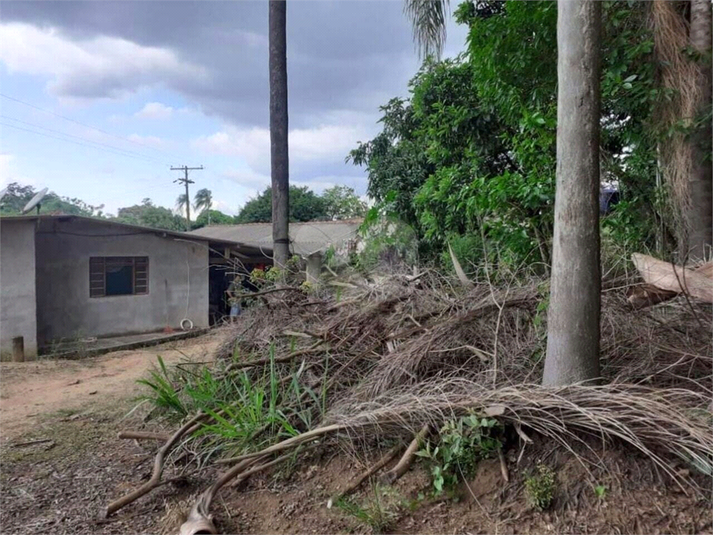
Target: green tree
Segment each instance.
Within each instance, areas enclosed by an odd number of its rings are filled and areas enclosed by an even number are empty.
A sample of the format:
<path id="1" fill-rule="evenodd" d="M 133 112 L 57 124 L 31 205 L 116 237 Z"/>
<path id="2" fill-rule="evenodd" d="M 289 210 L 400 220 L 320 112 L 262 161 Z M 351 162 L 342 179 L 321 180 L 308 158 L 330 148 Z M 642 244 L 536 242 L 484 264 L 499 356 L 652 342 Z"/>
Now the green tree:
<path id="1" fill-rule="evenodd" d="M 289 189 L 290 221 L 310 221 L 327 219 L 324 200 L 306 187 L 291 186 Z M 241 209 L 235 219 L 237 223 L 264 222 L 270 222 L 272 215 L 272 188 L 268 187 L 260 194 L 246 203 Z"/>
<path id="2" fill-rule="evenodd" d="M 378 208 L 394 214 L 418 231 L 422 253 L 440 254 L 446 243 L 468 236 L 475 262 L 484 251 L 503 262 L 549 262 L 553 216 L 556 157 L 556 66 L 551 54 L 556 48 L 556 2 L 463 2 L 455 12 L 456 19 L 470 28 L 467 42 L 468 56 L 436 63 L 428 60 L 409 85 L 410 99 L 393 99 L 382 108 L 382 130 L 373 140 L 360 144 L 347 158 L 367 169 L 369 180 L 367 193 L 378 202 Z M 603 2 L 604 20 L 602 48 L 601 161 L 602 177 L 619 183 L 622 201 L 603 222 L 604 229 L 619 243 L 632 242 L 638 247 L 654 247 L 659 215 L 659 195 L 655 184 L 657 139 L 651 121 L 663 93 L 656 85 L 657 73 L 647 6 L 643 3 Z"/>
<path id="3" fill-rule="evenodd" d="M 210 225 L 231 225 L 235 224 L 235 218 L 217 210 L 207 209 L 200 212 L 200 213 L 193 225 L 192 228 L 195 229 Z"/>
<path id="4" fill-rule="evenodd" d="M 202 188 L 195 193 L 193 205 L 195 209 L 199 214 L 205 210 L 209 210 L 212 206 L 212 192 L 206 188 Z"/>
<path id="5" fill-rule="evenodd" d="M 144 198 L 141 204 L 118 209 L 117 215 L 113 220 L 117 222 L 168 230 L 179 231 L 185 230 L 185 223 L 184 219 L 167 208 L 154 205 L 150 198 Z"/>
<path id="6" fill-rule="evenodd" d="M 176 209 L 181 213 L 186 214 L 189 209 L 190 204 L 190 200 L 188 196 L 184 193 L 178 196 L 176 200 Z"/>
<path id="7" fill-rule="evenodd" d="M 366 210 L 366 205 L 355 193 L 353 189 L 346 186 L 337 185 L 327 189 L 321 195 L 324 205 L 325 213 L 328 219 L 346 219 L 360 217 L 364 217 Z"/>
<path id="8" fill-rule="evenodd" d="M 78 198 L 72 198 L 60 196 L 53 192 L 48 192 L 42 200 L 41 207 L 41 213 L 47 215 L 76 215 L 90 217 L 102 217 L 104 205 L 91 205 Z M 19 215 L 25 206 L 37 192 L 32 186 L 24 186 L 16 182 L 7 185 L 7 191 L 0 203 L 0 214 L 5 215 Z"/>
<path id="9" fill-rule="evenodd" d="M 705 259 L 710 253 L 713 246 L 713 167 L 711 159 L 711 148 L 712 128 L 711 124 L 712 74 L 711 63 L 712 9 L 710 0 L 691 0 L 690 45 L 701 71 L 696 81 L 699 97 L 695 105 L 696 118 L 700 122 L 690 137 L 692 166 L 689 182 L 690 203 L 686 203 L 684 213 L 682 218 L 686 225 L 686 242 L 682 250 L 682 256 L 698 260 Z"/>

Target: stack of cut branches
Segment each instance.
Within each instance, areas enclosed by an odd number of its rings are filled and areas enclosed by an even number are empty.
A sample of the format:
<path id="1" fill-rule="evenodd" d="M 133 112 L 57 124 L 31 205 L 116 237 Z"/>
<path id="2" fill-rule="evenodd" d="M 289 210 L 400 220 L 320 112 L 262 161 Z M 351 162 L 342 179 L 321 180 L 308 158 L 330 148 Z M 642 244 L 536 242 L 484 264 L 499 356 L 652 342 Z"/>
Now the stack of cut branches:
<path id="1" fill-rule="evenodd" d="M 604 291 L 602 317 L 603 385 L 548 389 L 538 386 L 545 345 L 547 283 L 538 279 L 497 287 L 487 284 L 464 285 L 430 271 L 417 274 L 378 278 L 378 283 L 356 280 L 336 284 L 337 291 L 310 295 L 287 289 L 264 294 L 262 304 L 246 310 L 239 323 L 229 327 L 212 369 L 172 378 L 169 382 L 187 423 L 161 447 L 152 479 L 138 490 L 108 506 L 110 514 L 160 485 L 164 462 L 192 456 L 195 468 L 231 466 L 197 501 L 181 534 L 218 533 L 209 510 L 214 496 L 227 482 L 245 479 L 304 452 L 354 436 L 401 438 L 401 442 L 356 484 L 396 461 L 402 450 L 408 451 L 384 477 L 392 479 L 405 471 L 422 438 L 454 416 L 470 413 L 487 415 L 516 428 L 523 438 L 534 433 L 558 440 L 565 448 L 589 434 L 620 441 L 642 452 L 680 484 L 694 484 L 673 471 L 666 460 L 673 455 L 704 471 L 713 471 L 713 438 L 711 434 L 711 309 L 704 304 L 683 297 L 644 311 L 634 311 L 621 286 Z M 179 403 L 193 395 L 192 411 Z"/>

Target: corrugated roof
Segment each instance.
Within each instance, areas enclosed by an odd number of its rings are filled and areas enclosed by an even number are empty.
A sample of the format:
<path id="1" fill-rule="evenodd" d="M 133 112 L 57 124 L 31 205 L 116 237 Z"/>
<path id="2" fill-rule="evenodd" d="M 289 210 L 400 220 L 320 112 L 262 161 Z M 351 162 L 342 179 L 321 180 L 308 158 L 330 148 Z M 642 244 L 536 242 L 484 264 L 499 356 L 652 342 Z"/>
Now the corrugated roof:
<path id="1" fill-rule="evenodd" d="M 304 222 L 298 223 L 290 223 L 289 228 L 292 253 L 305 256 L 319 251 L 323 251 L 330 247 L 355 238 L 362 222 L 360 218 L 350 220 Z M 231 240 L 262 248 L 272 248 L 272 223 L 251 223 L 238 225 L 220 225 L 204 227 L 191 232 L 190 234 L 218 239 Z"/>
<path id="2" fill-rule="evenodd" d="M 19 221 L 50 221 L 55 220 L 63 222 L 69 222 L 77 220 L 99 225 L 116 227 L 128 230 L 136 231 L 136 233 L 151 233 L 188 240 L 207 241 L 240 249 L 244 249 L 246 253 L 256 254 L 260 254 L 260 248 L 254 247 L 249 244 L 238 242 L 233 240 L 192 233 L 174 231 L 154 228 L 122 223 L 106 219 L 72 215 L 51 215 L 1 216 L 0 219 L 0 225 L 6 222 Z M 271 244 L 266 252 L 270 256 L 272 255 Z"/>

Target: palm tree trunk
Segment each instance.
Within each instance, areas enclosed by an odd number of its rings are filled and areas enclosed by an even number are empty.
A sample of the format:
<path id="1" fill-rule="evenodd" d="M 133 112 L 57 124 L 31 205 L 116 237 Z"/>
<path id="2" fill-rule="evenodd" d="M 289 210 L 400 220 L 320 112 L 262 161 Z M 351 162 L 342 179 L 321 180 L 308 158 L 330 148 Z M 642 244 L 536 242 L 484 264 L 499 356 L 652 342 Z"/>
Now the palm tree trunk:
<path id="1" fill-rule="evenodd" d="M 289 257 L 289 169 L 288 142 L 288 100 L 286 46 L 286 0 L 269 0 L 269 52 L 270 110 L 271 166 L 272 196 L 273 254 L 273 260 L 276 266 L 284 268 Z"/>
<path id="2" fill-rule="evenodd" d="M 703 259 L 713 243 L 713 180 L 712 163 L 710 158 L 712 133 L 710 120 L 691 136 L 692 150 L 692 164 L 689 188 L 691 198 L 690 209 L 686 222 L 688 233 L 688 259 L 693 260 Z M 701 74 L 699 78 L 699 102 L 697 108 L 698 116 L 702 115 L 711 103 L 711 34 L 712 17 L 710 0 L 691 0 L 690 44 L 692 48 L 700 57 Z"/>
<path id="3" fill-rule="evenodd" d="M 597 378 L 599 374 L 599 334 L 601 277 L 598 197 L 600 186 L 599 149 L 600 94 L 599 81 L 599 41 L 601 22 L 601 6 L 598 0 L 569 0 L 558 2 L 557 40 L 558 44 L 558 111 L 555 215 L 547 347 L 543 385 L 564 385 Z"/>

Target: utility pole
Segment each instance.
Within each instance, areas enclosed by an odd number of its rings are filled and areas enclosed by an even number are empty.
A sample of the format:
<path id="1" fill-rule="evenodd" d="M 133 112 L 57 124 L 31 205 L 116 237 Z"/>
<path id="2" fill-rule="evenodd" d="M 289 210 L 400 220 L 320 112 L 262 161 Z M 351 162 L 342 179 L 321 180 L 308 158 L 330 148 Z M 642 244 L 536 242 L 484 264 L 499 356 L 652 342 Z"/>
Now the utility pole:
<path id="1" fill-rule="evenodd" d="M 184 177 L 174 180 L 174 183 L 181 183 L 185 185 L 186 207 L 186 230 L 190 232 L 190 207 L 189 184 L 196 183 L 193 181 L 188 179 L 188 172 L 194 170 L 203 170 L 203 166 L 197 167 L 189 167 L 184 165 L 179 167 L 173 167 L 169 168 L 173 171 L 174 170 L 184 171 Z"/>

